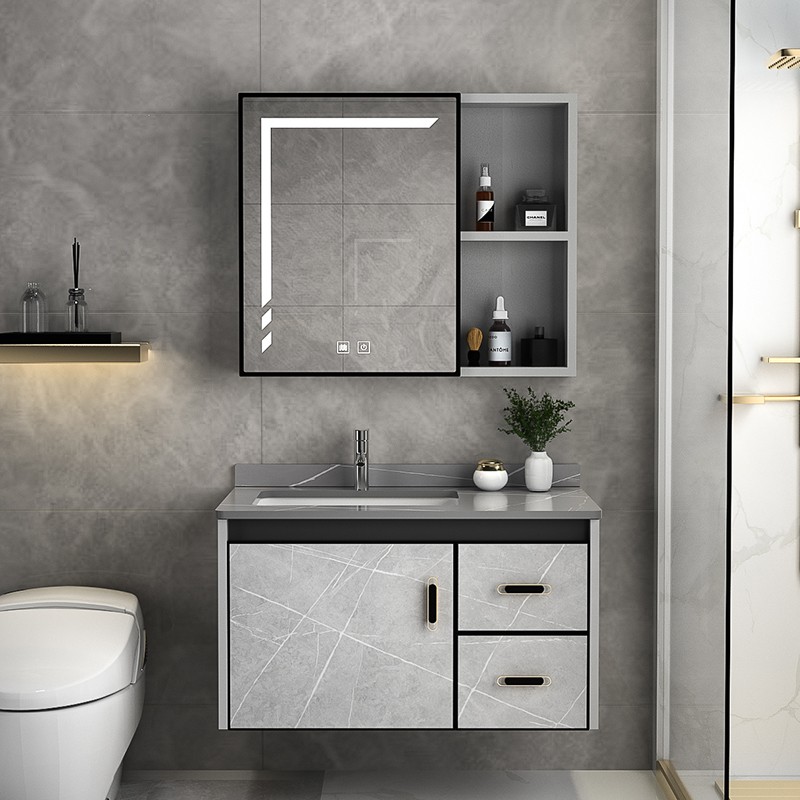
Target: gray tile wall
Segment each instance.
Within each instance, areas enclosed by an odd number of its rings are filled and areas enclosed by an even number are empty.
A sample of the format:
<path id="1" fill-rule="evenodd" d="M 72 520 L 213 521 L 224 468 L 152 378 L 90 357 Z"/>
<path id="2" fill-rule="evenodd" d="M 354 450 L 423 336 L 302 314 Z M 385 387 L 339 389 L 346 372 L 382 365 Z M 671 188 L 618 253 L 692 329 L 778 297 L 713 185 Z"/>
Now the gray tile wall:
<path id="1" fill-rule="evenodd" d="M 0 591 L 65 582 L 115 586 L 140 594 L 152 639 L 145 715 L 127 760 L 130 769 L 449 767 L 649 768 L 652 680 L 655 136 L 655 4 L 650 0 L 550 0 L 357 2 L 168 0 L 144 10 L 140 3 L 50 0 L 28 5 L 4 0 L 0 86 L 0 329 L 13 329 L 18 298 L 29 279 L 42 282 L 56 312 L 67 297 L 72 236 L 79 236 L 92 324 L 153 342 L 152 360 L 145 365 L 0 366 Z M 517 463 L 525 457 L 523 445 L 497 432 L 505 384 L 523 390 L 529 382 L 473 379 L 242 379 L 237 375 L 237 91 L 360 91 L 577 92 L 579 96 L 579 197 L 578 378 L 535 381 L 533 386 L 576 401 L 573 432 L 556 440 L 550 451 L 556 461 L 581 463 L 585 488 L 602 507 L 601 729 L 593 732 L 331 733 L 217 732 L 215 704 L 215 507 L 231 485 L 234 462 L 282 461 L 338 462 L 350 458 L 353 427 L 371 427 L 371 455 L 376 462 L 460 462 L 493 455 Z"/>

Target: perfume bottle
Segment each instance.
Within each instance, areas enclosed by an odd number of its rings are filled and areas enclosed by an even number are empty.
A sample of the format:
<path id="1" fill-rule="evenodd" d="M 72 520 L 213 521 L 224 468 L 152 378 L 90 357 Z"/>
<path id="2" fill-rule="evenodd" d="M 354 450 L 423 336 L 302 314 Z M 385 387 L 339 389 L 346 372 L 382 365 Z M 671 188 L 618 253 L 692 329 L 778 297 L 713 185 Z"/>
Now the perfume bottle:
<path id="1" fill-rule="evenodd" d="M 489 164 L 484 162 L 481 166 L 481 172 L 479 180 L 479 188 L 476 194 L 476 231 L 490 231 L 494 230 L 494 194 L 491 188 L 491 178 L 489 174 Z"/>
<path id="2" fill-rule="evenodd" d="M 87 331 L 87 305 L 85 300 L 84 291 L 81 287 L 69 288 L 69 298 L 66 304 L 65 311 L 65 331 L 74 333 Z"/>
<path id="3" fill-rule="evenodd" d="M 556 220 L 556 207 L 555 203 L 550 203 L 545 189 L 526 189 L 522 198 L 522 202 L 516 206 L 515 223 L 516 230 L 520 231 L 531 230 L 555 230 Z"/>
<path id="4" fill-rule="evenodd" d="M 48 331 L 46 295 L 37 282 L 28 282 L 27 287 L 20 301 L 20 331 L 24 333 L 39 333 Z"/>
<path id="5" fill-rule="evenodd" d="M 511 330 L 508 324 L 508 313 L 505 309 L 503 296 L 498 296 L 496 300 L 496 307 L 493 313 L 493 323 L 488 332 L 488 360 L 490 366 L 510 366 L 512 345 Z"/>

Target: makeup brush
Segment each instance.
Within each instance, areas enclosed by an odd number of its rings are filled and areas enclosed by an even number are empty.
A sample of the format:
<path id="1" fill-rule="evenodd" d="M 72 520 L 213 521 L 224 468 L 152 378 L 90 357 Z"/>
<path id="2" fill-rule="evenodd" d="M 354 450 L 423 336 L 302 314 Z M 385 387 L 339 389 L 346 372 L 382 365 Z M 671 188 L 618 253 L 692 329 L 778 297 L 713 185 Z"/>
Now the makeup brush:
<path id="1" fill-rule="evenodd" d="M 479 352 L 480 346 L 482 342 L 483 335 L 481 330 L 473 327 L 467 332 L 468 356 L 468 366 L 479 366 L 480 353 Z"/>

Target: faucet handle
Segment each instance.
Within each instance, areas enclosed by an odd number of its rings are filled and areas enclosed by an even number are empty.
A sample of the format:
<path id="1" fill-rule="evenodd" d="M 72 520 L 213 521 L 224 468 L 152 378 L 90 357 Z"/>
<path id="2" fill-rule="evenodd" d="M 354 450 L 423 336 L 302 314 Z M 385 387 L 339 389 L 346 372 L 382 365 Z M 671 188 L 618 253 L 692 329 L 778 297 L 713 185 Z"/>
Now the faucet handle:
<path id="1" fill-rule="evenodd" d="M 354 429 L 354 440 L 358 442 L 364 442 L 368 441 L 369 435 L 369 429 Z"/>

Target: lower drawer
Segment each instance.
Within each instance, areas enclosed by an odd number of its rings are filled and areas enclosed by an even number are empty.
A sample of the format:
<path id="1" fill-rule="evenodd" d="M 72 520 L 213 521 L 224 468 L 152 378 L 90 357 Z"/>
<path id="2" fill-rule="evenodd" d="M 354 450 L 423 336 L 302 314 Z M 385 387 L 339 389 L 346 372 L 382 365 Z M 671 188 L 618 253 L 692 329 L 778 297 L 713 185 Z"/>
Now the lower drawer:
<path id="1" fill-rule="evenodd" d="M 548 636 L 461 636 L 458 641 L 459 728 L 587 728 L 587 638 L 583 636 L 552 637 Z"/>

